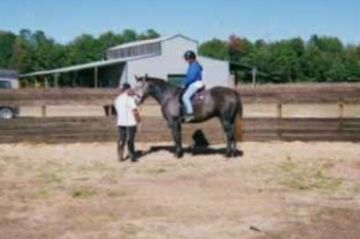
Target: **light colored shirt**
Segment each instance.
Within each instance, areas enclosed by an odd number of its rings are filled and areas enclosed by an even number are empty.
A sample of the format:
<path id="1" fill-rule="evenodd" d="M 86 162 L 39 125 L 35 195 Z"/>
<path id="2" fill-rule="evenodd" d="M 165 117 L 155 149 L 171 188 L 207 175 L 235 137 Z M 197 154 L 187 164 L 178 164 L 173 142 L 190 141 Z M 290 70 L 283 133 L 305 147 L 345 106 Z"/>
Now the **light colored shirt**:
<path id="1" fill-rule="evenodd" d="M 117 125 L 127 127 L 132 126 L 136 126 L 137 124 L 134 114 L 134 110 L 137 109 L 136 103 L 134 98 L 130 96 L 125 92 L 124 92 L 117 97 L 114 103 L 115 108 L 117 113 Z"/>

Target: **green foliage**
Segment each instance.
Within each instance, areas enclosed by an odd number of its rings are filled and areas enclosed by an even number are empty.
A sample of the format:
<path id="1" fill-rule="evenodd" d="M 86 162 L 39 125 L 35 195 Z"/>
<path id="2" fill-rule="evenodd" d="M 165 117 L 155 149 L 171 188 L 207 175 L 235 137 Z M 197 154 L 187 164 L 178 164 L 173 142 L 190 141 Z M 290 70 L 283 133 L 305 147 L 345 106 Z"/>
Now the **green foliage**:
<path id="1" fill-rule="evenodd" d="M 251 66 L 255 67 L 263 74 L 258 75 L 258 82 L 262 82 L 285 83 L 298 81 L 313 82 L 360 82 L 360 45 L 350 45 L 346 46 L 336 37 L 319 36 L 315 35 L 311 37 L 309 41 L 305 42 L 300 38 L 296 38 L 272 42 L 267 42 L 261 39 L 253 42 L 243 38 L 233 35 L 227 41 L 223 41 L 215 39 L 205 42 L 200 47 L 200 53 L 203 55 L 220 59 L 229 59 L 230 61 L 244 66 L 243 69 L 232 69 L 233 73 L 243 81 L 251 81 Z"/>
<path id="2" fill-rule="evenodd" d="M 3 68 L 9 68 L 10 66 L 10 61 L 12 54 L 12 50 L 14 46 L 16 39 L 16 35 L 10 32 L 6 32 L 0 31 L 0 66 Z"/>
<path id="3" fill-rule="evenodd" d="M 266 82 L 283 83 L 300 81 L 311 82 L 360 82 L 360 45 L 345 45 L 336 37 L 314 35 L 306 42 L 299 38 L 270 42 L 260 39 L 254 42 L 242 37 L 231 35 L 228 40 L 212 39 L 201 44 L 198 52 L 202 55 L 217 59 L 226 60 L 236 63 L 237 67 L 230 69 L 242 81 L 251 81 L 251 73 L 252 67 L 256 67 L 259 73 L 258 82 Z M 133 41 L 156 38 L 160 36 L 156 31 L 150 29 L 142 33 L 138 33 L 130 29 L 126 29 L 120 33 L 106 32 L 97 37 L 87 34 L 80 35 L 66 44 L 59 44 L 43 32 L 24 29 L 17 34 L 0 30 L 0 68 L 6 68 L 15 69 L 22 73 L 55 68 L 84 63 L 103 59 L 107 49 L 113 46 Z"/>
<path id="4" fill-rule="evenodd" d="M 132 30 L 127 29 L 120 33 L 107 32 L 102 34 L 97 38 L 89 34 L 83 34 L 77 37 L 72 41 L 66 44 L 59 44 L 49 37 L 42 31 L 37 31 L 33 32 L 27 29 L 25 29 L 16 34 L 9 32 L 0 31 L 0 68 L 11 69 L 15 69 L 22 73 L 50 69 L 67 66 L 75 64 L 80 64 L 103 59 L 107 49 L 113 46 L 132 41 L 148 39 L 159 37 L 159 34 L 155 31 L 150 29 L 143 33 L 138 33 Z"/>
<path id="5" fill-rule="evenodd" d="M 199 54 L 213 58 L 220 59 L 229 59 L 229 50 L 226 42 L 218 39 L 213 39 L 211 40 L 206 42 L 200 45 L 199 50 Z"/>

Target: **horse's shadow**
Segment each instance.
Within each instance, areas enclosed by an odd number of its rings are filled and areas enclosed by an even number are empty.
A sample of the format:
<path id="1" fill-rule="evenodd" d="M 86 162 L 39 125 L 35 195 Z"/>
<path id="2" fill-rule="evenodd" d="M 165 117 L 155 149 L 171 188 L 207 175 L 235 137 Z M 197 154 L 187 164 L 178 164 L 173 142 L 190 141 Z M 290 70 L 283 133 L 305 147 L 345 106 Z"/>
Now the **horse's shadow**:
<path id="1" fill-rule="evenodd" d="M 188 153 L 194 155 L 225 155 L 226 151 L 226 148 L 211 148 L 209 142 L 206 138 L 204 134 L 201 130 L 196 130 L 192 137 L 194 144 L 190 146 L 184 148 L 184 153 Z M 147 155 L 161 151 L 167 151 L 171 153 L 175 153 L 175 151 L 174 146 L 170 145 L 159 145 L 157 146 L 152 146 L 149 150 L 145 151 L 137 151 L 137 157 L 140 158 Z M 239 157 L 243 156 L 243 151 L 239 150 L 238 150 L 234 153 L 233 157 Z"/>

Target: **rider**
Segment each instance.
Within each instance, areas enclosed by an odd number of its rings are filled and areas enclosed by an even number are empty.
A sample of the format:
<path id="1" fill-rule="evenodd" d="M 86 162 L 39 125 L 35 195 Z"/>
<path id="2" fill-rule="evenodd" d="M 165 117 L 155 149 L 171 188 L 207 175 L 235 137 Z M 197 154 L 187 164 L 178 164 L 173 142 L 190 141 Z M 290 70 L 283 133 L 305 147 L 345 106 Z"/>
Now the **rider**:
<path id="1" fill-rule="evenodd" d="M 196 55 L 195 52 L 189 50 L 184 53 L 184 58 L 188 63 L 189 64 L 186 76 L 183 80 L 182 85 L 184 89 L 184 93 L 182 97 L 182 100 L 186 107 L 186 113 L 184 116 L 185 121 L 189 121 L 193 119 L 194 118 L 193 113 L 193 109 L 191 101 L 191 97 L 200 89 L 204 87 L 204 85 L 202 81 L 202 71 L 203 69 L 196 59 Z"/>

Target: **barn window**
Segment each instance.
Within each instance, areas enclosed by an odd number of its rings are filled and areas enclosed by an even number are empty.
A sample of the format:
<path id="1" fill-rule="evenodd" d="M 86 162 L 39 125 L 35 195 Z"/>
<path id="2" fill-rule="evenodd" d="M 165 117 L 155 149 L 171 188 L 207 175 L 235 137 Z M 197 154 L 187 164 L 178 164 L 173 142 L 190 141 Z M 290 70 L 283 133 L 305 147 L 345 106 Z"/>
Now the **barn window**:
<path id="1" fill-rule="evenodd" d="M 108 58 L 110 59 L 123 58 L 137 56 L 144 55 L 157 54 L 155 53 L 160 54 L 161 50 L 161 45 L 160 41 L 155 43 L 145 44 L 126 48 L 115 50 L 109 51 L 108 54 Z"/>

